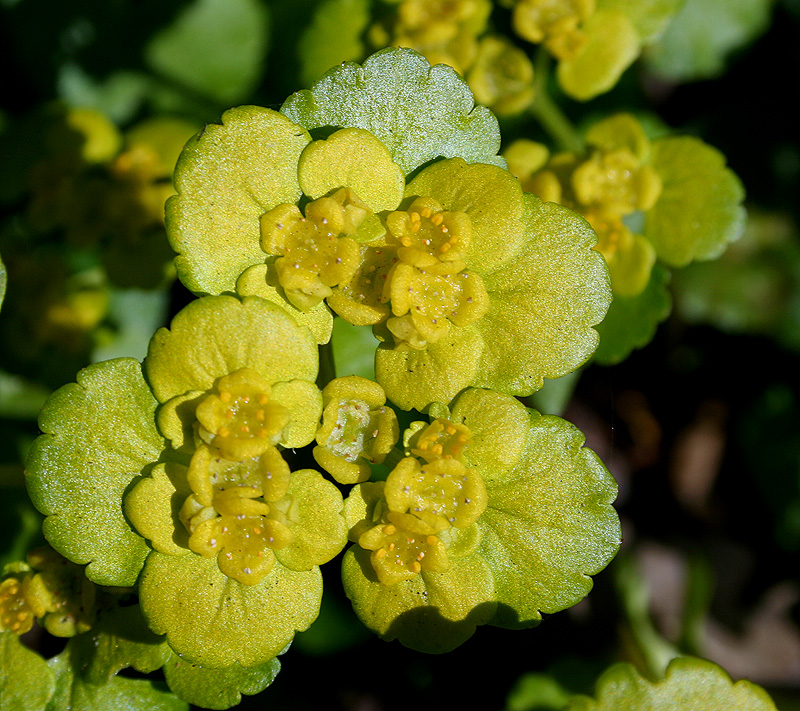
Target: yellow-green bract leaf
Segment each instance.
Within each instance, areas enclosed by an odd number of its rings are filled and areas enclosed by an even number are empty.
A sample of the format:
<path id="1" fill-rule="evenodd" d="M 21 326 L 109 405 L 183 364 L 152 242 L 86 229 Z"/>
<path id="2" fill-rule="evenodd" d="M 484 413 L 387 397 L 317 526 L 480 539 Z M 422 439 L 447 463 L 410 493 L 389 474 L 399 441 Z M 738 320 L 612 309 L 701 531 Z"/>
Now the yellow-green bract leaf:
<path id="1" fill-rule="evenodd" d="M 94 684 L 84 679 L 80 665 L 81 659 L 75 655 L 75 648 L 72 640 L 62 653 L 47 662 L 56 680 L 56 691 L 50 703 L 46 706 L 45 711 L 99 711 L 140 711 L 144 709 L 151 711 L 188 711 L 188 704 L 169 693 L 164 684 L 142 679 L 134 679 L 116 676 L 104 684 Z"/>
<path id="2" fill-rule="evenodd" d="M 777 711 L 774 703 L 762 688 L 751 682 L 744 680 L 733 683 L 728 675 L 722 668 L 711 662 L 697 658 L 679 657 L 670 663 L 664 680 L 652 683 L 643 678 L 631 664 L 623 663 L 612 666 L 600 678 L 597 683 L 596 700 L 581 696 L 573 699 L 568 706 L 567 711 L 685 711 Z"/>
<path id="3" fill-rule="evenodd" d="M 603 322 L 596 327 L 600 337 L 600 342 L 594 356 L 595 360 L 602 365 L 613 365 L 626 359 L 633 350 L 644 346 L 652 340 L 659 323 L 666 319 L 671 310 L 671 296 L 666 287 L 670 278 L 670 271 L 656 264 L 652 271 L 649 283 L 641 293 L 633 297 L 615 297 Z"/>
<path id="4" fill-rule="evenodd" d="M 638 34 L 631 20 L 623 12 L 598 10 L 582 25 L 588 41 L 573 59 L 560 61 L 557 70 L 559 83 L 567 94 L 576 99 L 583 101 L 590 99 L 613 88 L 622 74 L 638 56 L 641 44 Z"/>
<path id="5" fill-rule="evenodd" d="M 750 42 L 768 27 L 774 0 L 686 0 L 681 10 L 670 24 L 661 40 L 647 52 L 646 59 L 656 72 L 673 80 L 684 81 L 711 78 L 723 73 L 728 55 Z"/>
<path id="6" fill-rule="evenodd" d="M 345 61 L 355 61 L 365 54 L 361 37 L 370 20 L 370 9 L 368 0 L 325 0 L 317 5 L 310 22 L 304 30 L 299 42 L 297 54 L 301 63 L 300 78 L 303 85 L 309 85 L 321 77 L 324 72 Z"/>
<path id="7" fill-rule="evenodd" d="M 318 352 L 316 343 L 309 330 L 297 324 L 284 310 L 272 303 L 256 297 L 245 297 L 243 301 L 229 295 L 196 299 L 176 315 L 168 329 L 160 328 L 151 341 L 144 367 L 153 391 L 161 403 L 191 391 L 205 391 L 213 387 L 215 380 L 245 367 L 257 371 L 271 383 L 300 379 L 313 382 L 317 376 Z"/>
<path id="8" fill-rule="evenodd" d="M 525 229 L 527 238 L 519 252 L 499 269 L 483 278 L 490 297 L 489 311 L 475 326 L 485 343 L 477 375 L 469 385 L 491 388 L 515 395 L 526 395 L 540 389 L 544 378 L 556 378 L 572 371 L 588 359 L 598 343 L 594 326 L 602 320 L 611 299 L 606 266 L 601 255 L 592 248 L 596 240 L 595 234 L 584 220 L 568 209 L 553 203 L 544 203 L 532 195 L 526 195 Z"/>
<path id="9" fill-rule="evenodd" d="M 187 6 L 183 7 L 173 23 L 158 32 L 145 49 L 145 60 L 151 68 L 184 86 L 214 99 L 220 103 L 229 105 L 248 96 L 260 77 L 268 40 L 267 5 L 259 0 L 195 0 Z"/>
<path id="10" fill-rule="evenodd" d="M 306 147 L 300 157 L 298 165 L 298 179 L 305 195 L 313 199 L 322 197 L 340 188 L 351 188 L 362 202 L 374 212 L 396 209 L 402 199 L 405 186 L 404 174 L 398 165 L 394 163 L 388 150 L 373 134 L 358 128 L 346 128 L 335 132 L 328 139 L 314 141 Z"/>
<path id="11" fill-rule="evenodd" d="M 482 533 L 479 553 L 493 573 L 498 610 L 490 624 L 513 628 L 529 627 L 538 623 L 542 612 L 552 613 L 576 604 L 590 591 L 592 582 L 589 576 L 600 572 L 615 555 L 621 540 L 619 519 L 611 504 L 616 495 L 616 483 L 594 453 L 583 447 L 584 437 L 573 425 L 559 418 L 530 411 L 530 421 L 525 450 L 511 470 L 493 478 L 491 469 L 486 467 L 487 508 L 476 522 Z M 479 420 L 474 420 L 473 441 L 489 440 L 499 447 L 488 421 L 484 429 Z M 471 453 L 468 445 L 464 455 L 464 462 L 483 475 L 485 465 L 480 450 Z M 467 414 L 467 407 L 459 409 L 463 416 Z M 480 406 L 480 397 L 471 407 Z"/>
<path id="12" fill-rule="evenodd" d="M 462 157 L 469 163 L 481 162 L 505 166 L 504 160 L 498 156 L 500 137 L 496 119 L 486 108 L 476 107 L 468 86 L 450 66 L 442 65 L 430 66 L 423 56 L 410 49 L 389 48 L 372 55 L 362 66 L 349 62 L 331 70 L 310 89 L 295 93 L 284 104 L 280 111 L 293 121 L 310 130 L 327 127 L 357 127 L 365 129 L 381 140 L 390 150 L 393 160 L 408 174 L 423 164 L 440 157 Z"/>
<path id="13" fill-rule="evenodd" d="M 155 426 L 156 401 L 146 384 L 137 361 L 125 358 L 92 365 L 78 374 L 77 383 L 64 386 L 51 396 L 40 415 L 39 424 L 44 434 L 34 441 L 26 466 L 28 489 L 33 503 L 47 517 L 43 525 L 43 533 L 55 549 L 74 562 L 87 565 L 86 576 L 100 585 L 133 586 L 149 549 L 145 542 L 131 527 L 123 515 L 122 498 L 129 485 L 151 464 L 158 459 L 165 445 Z"/>
<path id="14" fill-rule="evenodd" d="M 43 711 L 55 690 L 55 679 L 45 660 L 40 656 L 26 647 L 21 643 L 18 635 L 10 631 L 0 630 L 0 707 L 5 711 Z"/>
<path id="15" fill-rule="evenodd" d="M 653 244 L 659 258 L 671 266 L 683 266 L 696 259 L 709 259 L 717 256 L 726 248 L 727 244 L 740 236 L 744 228 L 746 213 L 742 203 L 744 196 L 743 186 L 735 174 L 725 166 L 725 157 L 716 149 L 693 137 L 666 137 L 653 143 L 650 162 L 663 182 L 661 195 L 653 208 L 647 211 L 644 234 Z"/>
<path id="16" fill-rule="evenodd" d="M 397 639 L 407 647 L 429 653 L 441 653 L 450 651 L 468 639 L 479 625 L 485 624 L 494 614 L 493 585 L 491 572 L 483 560 L 475 555 L 453 560 L 448 571 L 441 573 L 422 573 L 412 578 L 387 587 L 378 581 L 370 562 L 370 552 L 355 544 L 345 555 L 343 562 L 342 577 L 346 593 L 352 602 L 356 613 L 365 625 L 387 641 Z"/>
<path id="17" fill-rule="evenodd" d="M 190 664 L 173 653 L 163 669 L 169 688 L 183 700 L 206 709 L 227 709 L 240 703 L 242 694 L 251 695 L 259 693 L 272 683 L 280 670 L 280 663 L 278 659 L 271 659 L 263 664 L 247 668 L 235 665 L 221 669 L 212 669 Z"/>
<path id="18" fill-rule="evenodd" d="M 292 473 L 287 499 L 291 502 L 286 512 L 293 537 L 292 543 L 275 551 L 276 558 L 285 566 L 293 570 L 308 570 L 316 565 L 321 565 L 329 561 L 343 549 L 347 541 L 347 527 L 342 513 L 343 503 L 342 497 L 337 487 L 314 470 L 304 469 Z"/>
<path id="19" fill-rule="evenodd" d="M 140 581 L 140 602 L 151 629 L 160 634 L 166 634 L 169 646 L 187 661 L 211 668 L 224 668 L 236 664 L 249 667 L 262 664 L 278 655 L 291 641 L 295 632 L 306 629 L 317 616 L 322 592 L 322 577 L 317 567 L 301 572 L 291 571 L 277 562 L 272 570 L 258 585 L 246 586 L 222 574 L 215 560 L 196 555 L 174 556 L 153 552 L 148 559 Z"/>
<path id="20" fill-rule="evenodd" d="M 241 296 L 256 296 L 275 303 L 292 316 L 298 324 L 308 327 L 320 345 L 330 341 L 333 324 L 333 315 L 324 301 L 312 308 L 307 312 L 301 311 L 287 300 L 283 289 L 280 285 L 276 271 L 274 267 L 274 261 L 269 264 L 258 264 L 250 267 L 244 271 L 236 283 L 236 292 Z"/>
<path id="21" fill-rule="evenodd" d="M 265 261 L 260 245 L 260 216 L 279 204 L 294 203 L 301 197 L 296 172 L 299 155 L 310 139 L 306 131 L 271 109 L 252 106 L 244 106 L 228 110 L 222 117 L 222 125 L 209 125 L 188 143 L 177 164 L 174 181 L 177 194 L 168 200 L 166 210 L 167 230 L 171 245 L 178 254 L 176 266 L 181 281 L 194 292 L 216 294 L 234 289 L 237 278 L 247 267 Z"/>

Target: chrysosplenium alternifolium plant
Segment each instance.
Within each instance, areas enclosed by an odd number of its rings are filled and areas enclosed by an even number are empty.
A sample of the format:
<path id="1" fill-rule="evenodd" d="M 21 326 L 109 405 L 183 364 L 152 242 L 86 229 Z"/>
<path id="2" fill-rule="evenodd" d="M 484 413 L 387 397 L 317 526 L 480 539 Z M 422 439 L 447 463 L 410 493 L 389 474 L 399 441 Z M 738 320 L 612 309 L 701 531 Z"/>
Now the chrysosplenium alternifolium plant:
<path id="1" fill-rule="evenodd" d="M 321 568 L 352 542 L 341 563 L 346 590 L 361 621 L 381 636 L 430 653 L 451 650 L 483 624 L 522 629 L 581 600 L 616 551 L 620 538 L 613 480 L 572 424 L 525 408 L 517 399 L 585 363 L 598 343 L 595 329 L 611 301 L 607 269 L 588 223 L 568 209 L 525 193 L 497 154 L 500 139 L 491 113 L 474 105 L 467 86 L 448 66 L 431 66 L 411 50 L 388 50 L 328 72 L 311 90 L 292 95 L 279 112 L 252 106 L 233 109 L 190 141 L 179 162 L 166 218 L 180 279 L 199 296 L 153 337 L 144 364 L 128 358 L 92 365 L 51 397 L 40 418 L 42 431 L 28 460 L 29 491 L 45 519 L 47 540 L 99 586 L 133 586 L 145 621 L 162 649 L 167 681 L 185 699 L 223 707 L 269 684 L 277 669 L 274 659 L 317 616 L 322 590 Z M 318 380 L 318 346 L 330 340 L 334 315 L 356 326 L 371 326 L 378 341 L 374 381 L 358 376 Z M 399 433 L 397 411 L 415 409 L 429 417 Z M 384 481 L 371 480 L 380 461 L 389 472 Z M 214 678 L 215 692 L 192 678 Z"/>

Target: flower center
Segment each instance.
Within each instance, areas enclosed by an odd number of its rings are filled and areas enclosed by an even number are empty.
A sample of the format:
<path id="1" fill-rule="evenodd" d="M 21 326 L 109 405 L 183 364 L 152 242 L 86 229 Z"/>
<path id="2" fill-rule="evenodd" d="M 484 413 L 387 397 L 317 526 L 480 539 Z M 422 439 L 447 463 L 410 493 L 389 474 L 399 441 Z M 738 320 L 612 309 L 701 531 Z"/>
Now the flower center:
<path id="1" fill-rule="evenodd" d="M 454 423 L 442 418 L 437 418 L 417 435 L 414 445 L 411 449 L 411 453 L 430 462 L 436 458 L 460 460 L 463 451 L 472 436 L 470 430 L 464 425 Z"/>
<path id="2" fill-rule="evenodd" d="M 287 408 L 270 400 L 271 385 L 258 373 L 252 369 L 244 368 L 218 380 L 214 392 L 205 397 L 197 407 L 198 434 L 203 441 L 219 449 L 223 457 L 236 461 L 259 456 L 280 441 L 283 431 L 289 422 L 290 414 Z"/>
<path id="3" fill-rule="evenodd" d="M 548 50 L 557 58 L 567 60 L 573 58 L 586 42 L 586 38 L 579 26 L 595 12 L 595 0 L 522 0 L 515 6 L 513 19 L 515 29 L 520 36 L 534 43 L 544 42 Z"/>
<path id="4" fill-rule="evenodd" d="M 308 311 L 330 295 L 333 287 L 348 281 L 357 269 L 359 260 L 359 245 L 351 236 L 357 233 L 358 228 L 371 213 L 350 189 L 342 188 L 329 197 L 322 197 L 308 204 L 303 215 L 295 205 L 287 204 L 279 205 L 261 217 L 261 247 L 266 254 L 277 256 L 275 267 L 279 281 L 289 301 L 302 311 Z"/>
<path id="5" fill-rule="evenodd" d="M 397 256 L 405 262 L 417 266 L 433 265 L 438 261 L 453 261 L 461 259 L 470 242 L 472 229 L 471 221 L 467 213 L 446 211 L 433 199 L 423 197 L 415 199 L 407 211 L 396 211 L 388 215 L 386 223 L 389 237 L 397 243 Z"/>
<path id="6" fill-rule="evenodd" d="M 15 577 L 8 577 L 0 583 L 0 629 L 6 629 L 20 635 L 30 630 L 33 624 L 34 613 L 27 599 L 26 592 L 30 582 L 31 576 L 26 576 L 21 580 Z"/>
<path id="7" fill-rule="evenodd" d="M 610 151 L 598 151 L 576 168 L 572 176 L 572 183 L 575 194 L 579 202 L 588 209 L 607 219 L 619 218 L 638 210 L 648 210 L 655 204 L 661 192 L 662 183 L 658 175 L 651 166 L 645 165 L 629 150 L 622 149 Z"/>

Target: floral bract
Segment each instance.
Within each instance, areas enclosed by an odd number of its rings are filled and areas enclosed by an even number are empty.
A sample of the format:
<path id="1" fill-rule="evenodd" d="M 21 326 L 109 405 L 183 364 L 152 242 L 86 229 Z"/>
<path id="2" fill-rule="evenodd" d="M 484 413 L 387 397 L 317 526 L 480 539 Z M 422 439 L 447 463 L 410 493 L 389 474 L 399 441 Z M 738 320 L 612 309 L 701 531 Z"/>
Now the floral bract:
<path id="1" fill-rule="evenodd" d="M 607 309 L 608 294 L 602 261 L 591 249 L 595 235 L 573 214 L 524 195 L 513 177 L 499 166 L 464 162 L 475 159 L 475 146 L 460 152 L 462 125 L 454 121 L 450 135 L 425 137 L 419 146 L 410 143 L 436 115 L 446 128 L 438 103 L 415 111 L 394 100 L 390 117 L 372 109 L 366 129 L 361 119 L 362 102 L 383 103 L 383 91 L 428 90 L 419 78 L 424 66 L 432 82 L 449 69 L 429 66 L 414 52 L 395 50 L 377 54 L 361 68 L 349 64 L 328 74 L 312 91 L 294 96 L 282 110 L 301 125 L 267 109 L 249 107 L 228 111 L 221 126 L 208 128 L 184 154 L 178 169 L 178 196 L 168 204 L 169 224 L 181 277 L 193 290 L 219 292 L 237 286 L 240 293 L 261 295 L 281 305 L 299 321 L 312 327 L 321 343 L 330 337 L 330 315 L 322 301 L 352 325 L 372 325 L 383 344 L 377 354 L 376 377 L 390 399 L 404 409 L 423 409 L 435 401 L 448 401 L 466 386 L 482 386 L 524 396 L 540 388 L 544 377 L 558 377 L 584 362 L 596 345 L 595 325 Z M 426 166 L 406 182 L 428 151 L 433 156 L 464 153 Z M 324 139 L 311 141 L 308 132 L 319 124 L 339 127 Z M 353 71 L 362 71 L 362 83 L 350 85 Z M 205 199 L 212 191 L 225 196 L 212 202 Z M 382 80 L 375 73 L 378 67 L 391 74 Z M 268 152 L 256 148 L 265 140 L 272 146 Z"/>
<path id="2" fill-rule="evenodd" d="M 714 663 L 701 659 L 689 657 L 679 657 L 670 662 L 665 679 L 652 683 L 642 677 L 632 665 L 625 663 L 615 665 L 606 671 L 597 682 L 596 700 L 583 696 L 575 697 L 567 707 L 567 711 L 614 711 L 625 708 L 659 711 L 715 711 L 722 709 L 733 711 L 775 711 L 775 705 L 766 692 L 754 683 L 744 680 L 733 683 L 725 671 Z"/>
<path id="3" fill-rule="evenodd" d="M 298 629 L 305 629 L 317 614 L 322 584 L 317 566 L 336 555 L 346 539 L 341 496 L 336 488 L 310 469 L 291 473 L 279 448 L 304 446 L 313 440 L 322 409 L 322 396 L 316 387 L 317 349 L 312 335 L 272 303 L 260 299 L 223 296 L 196 300 L 175 317 L 170 330 L 161 329 L 152 339 L 143 370 L 130 358 L 98 364 L 83 371 L 77 385 L 64 386 L 50 401 L 40 423 L 46 433 L 35 444 L 28 468 L 31 497 L 48 517 L 44 529 L 56 549 L 87 567 L 88 578 L 107 585 L 132 585 L 143 568 L 138 593 L 148 624 L 185 658 L 212 667 L 260 664 L 280 653 Z M 93 519 L 90 536 L 83 521 Z"/>
<path id="4" fill-rule="evenodd" d="M 343 577 L 346 591 L 362 621 L 385 639 L 398 639 L 407 646 L 429 652 L 450 650 L 468 638 L 480 623 L 520 629 L 538 624 L 542 612 L 554 612 L 577 603 L 591 588 L 590 575 L 599 572 L 613 556 L 620 542 L 619 522 L 611 504 L 616 492 L 614 481 L 593 453 L 583 448 L 581 435 L 565 421 L 528 410 L 512 397 L 476 388 L 460 395 L 447 418 L 435 418 L 430 425 L 413 428 L 406 439 L 409 456 L 398 464 L 384 483 L 364 483 L 355 488 L 345 504 L 353 545 L 344 558 Z"/>
<path id="5" fill-rule="evenodd" d="M 507 152 L 510 168 L 523 182 L 524 187 L 544 199 L 566 205 L 584 215 L 598 234 L 596 249 L 602 253 L 608 265 L 615 298 L 606 321 L 597 328 L 608 343 L 602 342 L 597 356 L 604 362 L 618 362 L 634 348 L 647 344 L 657 324 L 669 311 L 669 297 L 664 288 L 664 272 L 653 270 L 658 259 L 670 267 L 682 267 L 692 261 L 716 257 L 741 234 L 744 224 L 743 189 L 736 175 L 725 166 L 724 157 L 713 148 L 692 137 L 664 136 L 651 142 L 635 117 L 623 113 L 594 124 L 586 134 L 586 154 L 560 153 L 549 157 L 543 147 L 524 141 L 512 145 Z M 638 329 L 630 329 L 631 314 L 639 313 Z M 625 323 L 625 329 L 614 329 L 613 322 Z"/>
<path id="6" fill-rule="evenodd" d="M 622 0 L 515 0 L 512 17 L 514 29 L 519 36 L 533 43 L 541 43 L 558 61 L 558 80 L 565 92 L 577 100 L 588 100 L 611 89 L 624 71 L 640 54 L 642 47 L 657 40 L 681 5 L 681 0 L 669 0 L 659 3 L 633 3 Z"/>

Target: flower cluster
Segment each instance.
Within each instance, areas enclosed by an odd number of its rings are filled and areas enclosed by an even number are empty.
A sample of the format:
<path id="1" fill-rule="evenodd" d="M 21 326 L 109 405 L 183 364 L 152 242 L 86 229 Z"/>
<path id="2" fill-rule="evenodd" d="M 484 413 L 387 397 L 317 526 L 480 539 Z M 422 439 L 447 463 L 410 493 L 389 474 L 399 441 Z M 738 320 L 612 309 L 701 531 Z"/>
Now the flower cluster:
<path id="1" fill-rule="evenodd" d="M 98 585 L 131 587 L 155 643 L 136 669 L 163 666 L 168 682 L 187 700 L 224 707 L 239 689 L 268 685 L 278 669 L 276 658 L 318 615 L 322 591 L 321 568 L 353 542 L 343 561 L 343 582 L 359 617 L 380 635 L 432 653 L 454 648 L 484 623 L 522 629 L 582 599 L 620 544 L 612 478 L 569 423 L 527 409 L 513 396 L 533 393 L 547 377 L 562 376 L 590 358 L 610 296 L 607 271 L 588 223 L 568 209 L 525 193 L 498 155 L 494 118 L 474 106 L 465 85 L 450 68 L 431 67 L 416 52 L 389 49 L 360 66 L 344 65 L 276 111 L 254 107 L 233 108 L 189 143 L 178 164 L 166 220 L 180 278 L 200 296 L 154 334 L 143 364 L 129 357 L 93 364 L 48 400 L 27 465 L 28 487 L 49 542 Z M 319 371 L 319 353 L 328 351 L 334 314 L 355 327 L 371 327 L 380 344 L 375 355 L 375 379 Z M 219 675 L 228 697 L 211 699 L 193 686 L 186 662 L 200 675 Z M 400 444 L 399 410 L 428 411 L 430 422 L 413 421 Z M 355 485 L 344 501 L 341 486 Z"/>

